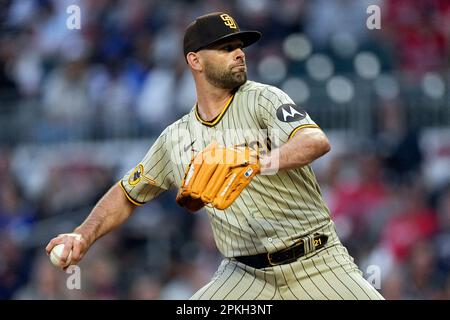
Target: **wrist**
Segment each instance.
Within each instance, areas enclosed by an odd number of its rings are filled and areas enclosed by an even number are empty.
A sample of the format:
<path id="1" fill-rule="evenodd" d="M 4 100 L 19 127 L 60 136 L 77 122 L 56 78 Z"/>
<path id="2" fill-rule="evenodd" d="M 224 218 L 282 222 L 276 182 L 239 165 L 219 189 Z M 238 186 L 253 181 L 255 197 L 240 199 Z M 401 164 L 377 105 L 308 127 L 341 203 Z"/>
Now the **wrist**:
<path id="1" fill-rule="evenodd" d="M 272 175 L 277 173 L 279 169 L 279 152 L 274 152 L 269 155 L 260 158 L 260 169 L 261 175 Z"/>
<path id="2" fill-rule="evenodd" d="M 94 240 L 92 236 L 90 236 L 90 233 L 85 230 L 84 230 L 82 226 L 78 226 L 80 227 L 75 228 L 73 232 L 75 234 L 77 234 L 80 235 L 87 243 L 89 247 L 93 242 Z"/>

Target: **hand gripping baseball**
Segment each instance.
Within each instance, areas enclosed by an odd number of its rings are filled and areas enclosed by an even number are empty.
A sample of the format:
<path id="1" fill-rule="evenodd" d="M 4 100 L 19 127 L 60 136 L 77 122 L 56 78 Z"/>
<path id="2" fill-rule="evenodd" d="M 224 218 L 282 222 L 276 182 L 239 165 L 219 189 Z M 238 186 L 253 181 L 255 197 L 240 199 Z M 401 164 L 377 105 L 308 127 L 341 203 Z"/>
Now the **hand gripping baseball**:
<path id="1" fill-rule="evenodd" d="M 194 157 L 187 168 L 181 187 L 178 192 L 176 199 L 177 203 L 181 206 L 186 207 L 189 211 L 194 212 L 200 209 L 207 204 L 221 210 L 225 209 L 231 205 L 256 174 L 260 172 L 260 167 L 257 154 L 248 147 L 235 147 L 225 148 L 214 141 Z"/>
<path id="2" fill-rule="evenodd" d="M 89 245 L 82 235 L 78 233 L 67 233 L 61 234 L 51 240 L 45 248 L 47 255 L 50 255 L 53 249 L 58 245 L 63 244 L 64 248 L 61 253 L 58 254 L 58 259 L 60 263 L 60 266 L 66 268 L 70 265 L 75 265 L 81 260 L 88 249 Z"/>

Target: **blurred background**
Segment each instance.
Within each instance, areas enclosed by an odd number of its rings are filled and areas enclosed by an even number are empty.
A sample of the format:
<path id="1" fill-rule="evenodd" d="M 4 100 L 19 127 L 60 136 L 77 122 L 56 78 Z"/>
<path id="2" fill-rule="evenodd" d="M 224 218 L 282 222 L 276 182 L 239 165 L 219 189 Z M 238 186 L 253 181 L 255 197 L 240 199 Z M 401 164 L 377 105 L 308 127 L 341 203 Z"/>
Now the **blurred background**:
<path id="1" fill-rule="evenodd" d="M 181 45 L 184 29 L 196 16 L 215 11 L 229 12 L 243 29 L 256 29 L 263 33 L 263 40 L 246 50 L 250 79 L 278 86 L 304 107 L 331 139 L 332 151 L 313 165 L 341 238 L 368 279 L 375 264 L 380 270 L 380 292 L 388 299 L 450 299 L 450 68 L 450 2 L 446 0 L 332 0 L 235 0 L 229 1 L 95 0 L 0 0 L 0 299 L 186 299 L 210 280 L 221 258 L 216 249 L 206 213 L 190 214 L 176 206 L 174 192 L 167 192 L 152 203 L 138 209 L 125 225 L 98 241 L 81 263 L 81 290 L 67 290 L 66 285 L 67 274 L 51 265 L 44 249 L 47 242 L 58 233 L 69 232 L 82 221 L 102 194 L 140 161 L 161 130 L 191 109 L 195 102 L 195 88 L 183 58 Z M 73 3 L 81 8 L 81 30 L 66 28 L 67 7 Z M 369 30 L 366 25 L 368 5 L 378 5 L 381 9 L 381 30 Z"/>

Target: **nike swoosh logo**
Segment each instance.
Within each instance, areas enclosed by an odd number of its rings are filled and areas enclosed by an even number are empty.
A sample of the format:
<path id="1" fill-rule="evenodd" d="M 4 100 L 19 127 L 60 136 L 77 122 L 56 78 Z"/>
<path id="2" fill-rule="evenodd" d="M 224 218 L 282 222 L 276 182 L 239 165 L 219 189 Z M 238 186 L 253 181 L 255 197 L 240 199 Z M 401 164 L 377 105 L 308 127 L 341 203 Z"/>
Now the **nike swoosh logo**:
<path id="1" fill-rule="evenodd" d="M 196 140 L 193 140 L 192 143 L 184 147 L 184 150 L 185 152 L 188 151 L 189 148 L 192 147 Z"/>

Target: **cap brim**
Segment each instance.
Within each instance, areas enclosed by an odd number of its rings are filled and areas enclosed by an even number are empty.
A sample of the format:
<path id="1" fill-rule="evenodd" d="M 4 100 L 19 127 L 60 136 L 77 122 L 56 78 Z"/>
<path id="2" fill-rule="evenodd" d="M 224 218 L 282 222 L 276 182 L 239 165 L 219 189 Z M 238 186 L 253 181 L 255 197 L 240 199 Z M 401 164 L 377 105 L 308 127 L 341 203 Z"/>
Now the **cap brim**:
<path id="1" fill-rule="evenodd" d="M 235 33 L 229 34 L 217 39 L 203 47 L 198 50 L 204 49 L 211 46 L 227 40 L 238 39 L 242 41 L 243 43 L 243 47 L 247 47 L 253 44 L 258 41 L 261 37 L 262 35 L 260 32 L 256 31 L 240 31 Z"/>

